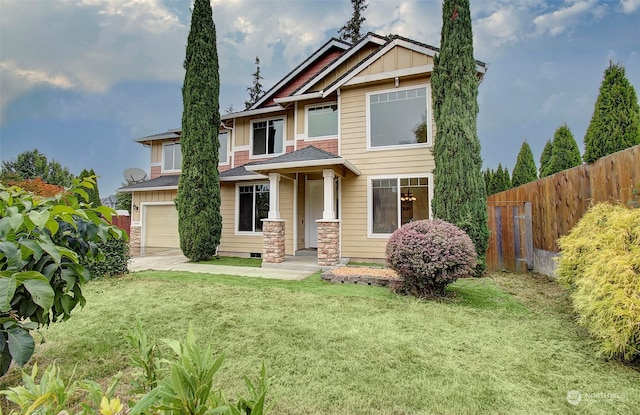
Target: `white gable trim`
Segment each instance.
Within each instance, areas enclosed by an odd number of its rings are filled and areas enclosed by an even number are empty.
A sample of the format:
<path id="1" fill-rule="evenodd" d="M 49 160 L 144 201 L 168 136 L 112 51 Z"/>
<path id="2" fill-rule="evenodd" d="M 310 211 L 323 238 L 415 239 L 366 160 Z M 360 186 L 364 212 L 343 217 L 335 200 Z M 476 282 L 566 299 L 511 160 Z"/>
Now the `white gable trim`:
<path id="1" fill-rule="evenodd" d="M 330 65 L 322 71 L 313 77 L 313 82 L 310 82 L 294 94 L 294 96 L 302 95 L 325 76 L 330 73 L 370 42 L 374 43 L 380 46 L 384 44 L 386 40 L 373 35 L 369 35 L 361 41 L 345 54 Z"/>
<path id="2" fill-rule="evenodd" d="M 335 39 L 331 40 L 325 44 L 326 45 L 317 51 L 308 59 L 306 64 L 300 66 L 280 81 L 280 82 L 270 89 L 270 92 L 266 94 L 249 108 L 250 110 L 254 110 L 264 103 L 276 93 L 280 89 L 307 68 L 311 64 L 315 62 L 319 57 L 331 48 L 335 46 L 344 50 L 348 50 L 349 46 Z"/>
<path id="3" fill-rule="evenodd" d="M 356 85 L 370 82 L 398 77 L 422 74 L 428 73 L 433 71 L 433 65 L 431 64 L 408 68 L 398 70 L 356 77 L 345 83 L 344 86 Z"/>

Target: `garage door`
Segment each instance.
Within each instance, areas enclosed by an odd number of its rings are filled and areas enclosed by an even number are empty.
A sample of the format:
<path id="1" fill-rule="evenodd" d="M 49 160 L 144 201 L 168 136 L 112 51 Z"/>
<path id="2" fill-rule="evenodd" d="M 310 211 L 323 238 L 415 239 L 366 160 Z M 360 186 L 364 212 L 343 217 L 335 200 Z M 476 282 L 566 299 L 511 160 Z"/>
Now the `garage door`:
<path id="1" fill-rule="evenodd" d="M 145 207 L 145 247 L 176 248 L 180 248 L 178 229 L 178 215 L 177 210 L 174 204 L 168 205 L 150 205 Z"/>

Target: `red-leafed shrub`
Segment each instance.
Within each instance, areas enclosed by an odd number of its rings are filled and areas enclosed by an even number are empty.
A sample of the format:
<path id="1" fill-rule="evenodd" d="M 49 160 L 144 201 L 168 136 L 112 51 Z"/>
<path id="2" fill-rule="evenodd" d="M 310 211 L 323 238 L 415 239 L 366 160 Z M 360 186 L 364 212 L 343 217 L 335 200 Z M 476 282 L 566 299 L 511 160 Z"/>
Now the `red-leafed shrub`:
<path id="1" fill-rule="evenodd" d="M 477 255 L 473 243 L 467 234 L 455 225 L 439 219 L 433 220 L 420 220 L 406 224 L 394 232 L 390 238 L 386 250 L 386 259 L 390 267 L 397 272 L 404 280 L 398 291 L 420 297 L 444 295 L 446 286 L 459 278 L 473 276 Z"/>
<path id="2" fill-rule="evenodd" d="M 19 180 L 9 180 L 6 185 L 13 186 L 17 186 L 27 191 L 39 196 L 48 197 L 54 196 L 57 194 L 64 193 L 65 191 L 64 187 L 51 184 L 45 182 L 39 177 L 33 179 Z"/>

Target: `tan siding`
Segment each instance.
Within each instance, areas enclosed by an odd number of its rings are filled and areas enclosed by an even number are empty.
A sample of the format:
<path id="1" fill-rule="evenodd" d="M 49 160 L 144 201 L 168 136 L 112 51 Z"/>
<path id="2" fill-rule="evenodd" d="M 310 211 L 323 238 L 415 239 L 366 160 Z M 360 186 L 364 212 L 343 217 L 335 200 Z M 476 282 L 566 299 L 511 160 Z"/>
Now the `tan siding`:
<path id="1" fill-rule="evenodd" d="M 132 212 L 132 221 L 137 221 L 141 220 L 140 210 L 142 203 L 155 202 L 172 202 L 177 196 L 177 190 L 164 190 L 160 191 L 151 191 L 135 192 L 133 193 L 132 202 L 134 205 L 138 206 L 138 210 Z"/>
<path id="2" fill-rule="evenodd" d="M 367 151 L 366 146 L 366 93 L 395 87 L 392 80 L 373 84 L 366 87 L 359 86 L 342 89 L 341 154 L 361 171 L 361 175 L 357 177 L 349 177 L 342 180 L 342 255 L 346 257 L 359 258 L 384 258 L 384 252 L 388 238 L 368 238 L 368 228 L 367 184 L 370 176 L 388 175 L 393 176 L 407 174 L 432 173 L 435 165 L 431 147 L 403 149 Z M 401 86 L 425 85 L 428 81 L 428 77 L 402 78 Z"/>
<path id="3" fill-rule="evenodd" d="M 151 163 L 158 163 L 162 162 L 162 153 L 163 141 L 153 141 L 151 145 Z"/>
<path id="4" fill-rule="evenodd" d="M 355 78 L 362 76 L 388 72 L 414 67 L 421 66 L 433 63 L 433 58 L 418 52 L 398 46 L 397 46 L 392 49 L 365 68 L 362 69 Z"/>
<path id="5" fill-rule="evenodd" d="M 230 253 L 247 256 L 251 253 L 262 253 L 263 249 L 263 239 L 262 234 L 250 235 L 236 235 L 235 230 L 236 200 L 236 184 L 232 183 L 221 183 L 221 213 L 223 220 L 221 243 L 219 249 L 220 253 Z M 281 196 L 280 203 L 280 210 L 282 219 L 286 221 L 285 228 L 286 238 L 285 249 L 287 255 L 293 255 L 293 181 L 282 178 L 280 185 Z"/>

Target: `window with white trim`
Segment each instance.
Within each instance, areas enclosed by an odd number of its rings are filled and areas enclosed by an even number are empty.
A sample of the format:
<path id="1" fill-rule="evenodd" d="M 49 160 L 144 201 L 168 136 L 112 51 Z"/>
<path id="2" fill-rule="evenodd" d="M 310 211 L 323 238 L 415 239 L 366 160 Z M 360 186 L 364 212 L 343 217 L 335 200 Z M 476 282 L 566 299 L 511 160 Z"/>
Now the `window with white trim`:
<path id="1" fill-rule="evenodd" d="M 246 185 L 238 186 L 238 210 L 237 214 L 238 220 L 238 232 L 262 232 L 262 219 L 268 218 L 269 204 L 269 184 L 256 184 L 254 185 Z"/>
<path id="2" fill-rule="evenodd" d="M 284 151 L 284 141 L 285 137 L 284 132 L 285 125 L 284 118 L 273 119 L 260 121 L 252 121 L 252 155 L 271 155 L 282 154 Z"/>
<path id="3" fill-rule="evenodd" d="M 163 161 L 162 170 L 163 172 L 180 171 L 182 166 L 182 157 L 180 143 L 178 142 L 172 142 L 170 143 L 164 143 L 163 148 Z"/>
<path id="4" fill-rule="evenodd" d="M 227 164 L 229 161 L 229 132 L 223 132 L 219 134 L 218 138 L 219 142 L 219 164 Z"/>
<path id="5" fill-rule="evenodd" d="M 427 86 L 389 90 L 379 93 L 367 93 L 367 130 L 369 147 L 374 148 L 429 143 L 431 125 L 428 113 L 428 99 Z"/>
<path id="6" fill-rule="evenodd" d="M 414 220 L 430 219 L 429 177 L 413 177 L 411 178 L 391 178 L 371 179 L 371 225 L 370 234 L 390 234 L 403 225 Z"/>
<path id="7" fill-rule="evenodd" d="M 324 105 L 310 106 L 306 107 L 307 137 L 312 138 L 333 137 L 337 136 L 338 130 L 338 111 L 337 104 L 322 104 Z"/>

